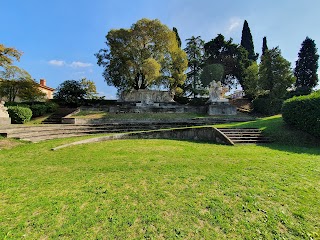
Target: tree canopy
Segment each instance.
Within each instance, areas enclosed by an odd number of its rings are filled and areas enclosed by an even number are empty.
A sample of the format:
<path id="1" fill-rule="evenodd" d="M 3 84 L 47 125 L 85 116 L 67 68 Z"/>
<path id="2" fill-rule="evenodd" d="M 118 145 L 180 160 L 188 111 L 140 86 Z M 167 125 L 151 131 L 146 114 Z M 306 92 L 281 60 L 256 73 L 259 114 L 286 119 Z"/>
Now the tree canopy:
<path id="1" fill-rule="evenodd" d="M 263 57 L 265 53 L 268 49 L 267 43 L 267 39 L 266 36 L 264 37 L 263 38 L 262 53 L 261 57 L 262 55 Z"/>
<path id="2" fill-rule="evenodd" d="M 106 37 L 106 42 L 107 48 L 101 49 L 96 55 L 98 65 L 104 68 L 103 76 L 108 85 L 114 86 L 120 91 L 135 89 L 143 89 L 157 86 L 161 86 L 176 91 L 179 85 L 183 84 L 186 78 L 184 73 L 187 68 L 187 60 L 186 53 L 179 48 L 176 33 L 164 25 L 158 20 L 141 19 L 129 29 L 119 29 L 109 31 Z"/>
<path id="3" fill-rule="evenodd" d="M 55 94 L 54 95 L 54 99 L 56 99 L 68 105 L 75 106 L 81 105 L 85 99 L 93 99 L 97 98 L 96 86 L 95 86 L 94 82 L 85 78 L 83 78 L 78 81 L 76 80 L 67 80 L 60 84 L 56 90 Z"/>
<path id="4" fill-rule="evenodd" d="M 259 78 L 260 88 L 268 93 L 271 98 L 280 98 L 284 97 L 285 93 L 287 92 L 287 88 L 291 87 L 295 80 L 290 67 L 290 62 L 282 57 L 280 49 L 277 47 L 266 51 L 261 62 L 259 69 Z"/>
<path id="5" fill-rule="evenodd" d="M 14 102 L 18 96 L 21 100 L 30 101 L 34 101 L 42 99 L 44 95 L 38 88 L 38 84 L 33 80 L 28 72 L 16 66 L 9 65 L 5 65 L 4 70 L 0 72 L 0 98 L 4 97 L 10 102 Z"/>
<path id="6" fill-rule="evenodd" d="M 193 35 L 191 38 L 187 39 L 186 48 L 183 50 L 187 53 L 188 63 L 187 81 L 185 83 L 185 91 L 191 93 L 195 96 L 199 93 L 197 88 L 200 83 L 200 76 L 201 72 L 204 62 L 204 42 L 201 38 L 200 36 L 194 37 Z"/>
<path id="7" fill-rule="evenodd" d="M 317 50 L 316 45 L 314 41 L 308 37 L 306 37 L 306 38 L 302 43 L 301 48 L 298 54 L 298 59 L 296 62 L 296 66 L 294 72 L 294 74 L 296 78 L 295 86 L 298 88 L 305 88 L 310 91 L 313 88 L 317 85 L 318 81 L 318 73 L 317 75 L 318 63 L 319 55 L 317 54 Z"/>
<path id="8" fill-rule="evenodd" d="M 204 45 L 206 59 L 206 65 L 217 64 L 221 64 L 224 68 L 224 75 L 221 81 L 223 85 L 231 87 L 234 84 L 237 79 L 240 84 L 244 89 L 243 81 L 244 71 L 246 67 L 250 65 L 250 61 L 248 59 L 247 55 L 247 51 L 241 46 L 237 44 L 233 43 L 232 37 L 227 42 L 222 34 L 218 34 L 216 38 L 208 42 Z"/>
<path id="9" fill-rule="evenodd" d="M 254 52 L 254 46 L 251 31 L 249 27 L 248 22 L 245 20 L 243 25 L 241 41 L 241 46 L 248 51 L 248 59 L 250 59 L 252 61 L 256 61 L 258 58 L 259 54 Z"/>
<path id="10" fill-rule="evenodd" d="M 19 61 L 22 54 L 22 53 L 17 50 L 14 48 L 6 47 L 2 44 L 0 44 L 0 67 L 4 67 L 6 65 L 12 65 L 14 59 L 18 61 Z"/>

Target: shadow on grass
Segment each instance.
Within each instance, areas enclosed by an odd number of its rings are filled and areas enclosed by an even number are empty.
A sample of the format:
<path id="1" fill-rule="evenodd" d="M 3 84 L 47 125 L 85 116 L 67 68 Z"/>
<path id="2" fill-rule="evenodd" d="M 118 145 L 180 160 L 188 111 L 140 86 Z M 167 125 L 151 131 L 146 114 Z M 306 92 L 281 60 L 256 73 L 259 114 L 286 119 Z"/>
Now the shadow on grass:
<path id="1" fill-rule="evenodd" d="M 293 128 L 289 126 L 285 123 L 280 115 L 264 118 L 253 121 L 248 122 L 227 124 L 219 125 L 215 125 L 218 127 L 223 127 L 246 128 L 258 128 L 262 130 L 265 136 L 270 137 L 273 141 L 273 143 L 267 144 L 260 144 L 260 146 L 282 151 L 298 153 L 306 153 L 311 154 L 320 155 L 320 139 L 317 138 L 307 133 Z"/>

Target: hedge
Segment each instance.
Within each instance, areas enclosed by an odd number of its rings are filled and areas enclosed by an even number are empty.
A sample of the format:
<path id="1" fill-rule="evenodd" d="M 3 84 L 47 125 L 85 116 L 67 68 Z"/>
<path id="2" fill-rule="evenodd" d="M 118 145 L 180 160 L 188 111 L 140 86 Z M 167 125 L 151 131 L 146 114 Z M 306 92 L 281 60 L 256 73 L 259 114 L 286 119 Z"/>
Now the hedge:
<path id="1" fill-rule="evenodd" d="M 21 107 L 30 108 L 32 112 L 32 117 L 37 117 L 45 115 L 47 113 L 51 113 L 56 111 L 58 107 L 58 104 L 54 102 L 50 101 L 48 102 L 21 102 L 23 103 L 15 102 L 6 102 L 5 104 L 7 107 L 12 106 L 17 106 Z"/>
<path id="2" fill-rule="evenodd" d="M 17 106 L 9 106 L 8 108 L 8 112 L 11 119 L 11 122 L 14 123 L 21 124 L 30 121 L 30 120 L 32 116 L 32 112 L 30 108 L 23 107 Z"/>
<path id="3" fill-rule="evenodd" d="M 307 132 L 315 136 L 320 136 L 320 90 L 309 95 L 297 97 L 294 97 L 285 101 L 282 108 L 282 114 L 283 118 L 286 123 L 299 129 Z"/>

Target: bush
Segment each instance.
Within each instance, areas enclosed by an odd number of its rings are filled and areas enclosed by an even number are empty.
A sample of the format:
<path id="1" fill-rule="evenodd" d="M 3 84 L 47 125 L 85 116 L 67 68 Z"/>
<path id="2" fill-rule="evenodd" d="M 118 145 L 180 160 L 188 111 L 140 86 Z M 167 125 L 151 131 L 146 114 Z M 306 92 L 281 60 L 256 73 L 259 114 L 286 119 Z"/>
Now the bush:
<path id="1" fill-rule="evenodd" d="M 34 117 L 38 117 L 46 114 L 47 112 L 48 107 L 44 104 L 33 104 L 35 105 L 31 105 L 30 108 L 32 112 L 32 116 Z"/>
<path id="2" fill-rule="evenodd" d="M 315 136 L 320 136 L 320 91 L 316 92 L 307 96 L 294 97 L 285 101 L 283 105 L 282 110 L 283 118 L 286 123 L 299 129 L 307 132 Z"/>
<path id="3" fill-rule="evenodd" d="M 8 112 L 12 122 L 13 123 L 21 124 L 26 122 L 30 121 L 30 120 L 32 116 L 32 112 L 30 108 L 17 106 L 9 106 L 8 108 Z"/>
<path id="4" fill-rule="evenodd" d="M 50 113 L 54 112 L 58 109 L 59 105 L 57 103 L 53 102 L 47 102 L 45 103 L 46 109 L 46 113 Z"/>
<path id="5" fill-rule="evenodd" d="M 281 111 L 282 105 L 284 100 L 282 99 L 263 98 L 258 98 L 254 100 L 253 101 L 253 107 L 255 112 L 260 113 L 267 115 L 272 115 L 281 113 Z"/>

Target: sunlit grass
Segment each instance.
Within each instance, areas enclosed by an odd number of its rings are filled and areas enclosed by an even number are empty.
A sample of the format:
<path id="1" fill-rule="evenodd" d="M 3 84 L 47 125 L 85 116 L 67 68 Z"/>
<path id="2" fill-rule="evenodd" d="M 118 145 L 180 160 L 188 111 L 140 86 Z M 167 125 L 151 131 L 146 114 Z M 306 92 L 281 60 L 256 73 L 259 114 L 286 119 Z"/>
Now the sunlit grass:
<path id="1" fill-rule="evenodd" d="M 120 140 L 75 146 L 55 151 L 49 149 L 79 138 L 53 140 L 35 144 L 22 143 L 0 151 L 0 239 L 157 239 L 316 239 L 320 237 L 319 229 L 320 215 L 319 211 L 320 185 L 320 148 L 311 145 L 297 146 L 293 142 L 286 144 L 281 141 L 260 146 L 250 145 L 227 146 L 196 142 L 165 140 Z M 253 126 L 275 130 L 281 126 L 285 129 L 279 117 L 274 117 L 240 125 L 244 127 Z M 295 135 L 295 131 L 288 130 L 287 137 Z"/>

